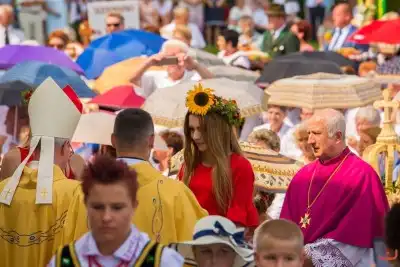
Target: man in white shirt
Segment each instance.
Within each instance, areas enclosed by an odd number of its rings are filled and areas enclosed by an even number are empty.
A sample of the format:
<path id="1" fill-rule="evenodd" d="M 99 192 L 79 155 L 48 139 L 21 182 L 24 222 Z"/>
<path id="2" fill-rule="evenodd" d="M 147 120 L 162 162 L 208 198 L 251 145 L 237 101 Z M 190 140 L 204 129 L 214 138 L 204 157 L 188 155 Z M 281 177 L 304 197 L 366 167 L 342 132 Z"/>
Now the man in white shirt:
<path id="1" fill-rule="evenodd" d="M 1 5 L 0 8 L 0 47 L 2 47 L 6 45 L 16 44 L 20 44 L 24 39 L 24 35 L 22 31 L 13 28 L 12 24 L 13 22 L 14 11 L 12 7 L 9 5 Z"/>
<path id="2" fill-rule="evenodd" d="M 361 45 L 357 45 L 354 43 L 346 41 L 350 35 L 354 33 L 358 29 L 353 25 L 351 23 L 352 17 L 352 10 L 350 4 L 346 2 L 340 2 L 333 7 L 332 15 L 333 23 L 335 27 L 332 38 L 327 48 L 328 51 L 336 51 L 342 48 L 347 47 L 354 47 L 359 50 L 367 50 L 369 46 Z"/>
<path id="3" fill-rule="evenodd" d="M 200 49 L 204 48 L 206 45 L 204 38 L 199 28 L 196 24 L 190 23 L 189 22 L 189 9 L 185 7 L 178 7 L 173 10 L 174 19 L 171 23 L 161 28 L 160 32 L 163 37 L 167 39 L 171 39 L 173 36 L 173 32 L 177 24 L 178 25 L 184 25 L 189 28 L 192 34 L 191 45 L 191 47 L 195 48 Z"/>
<path id="4" fill-rule="evenodd" d="M 197 81 L 201 79 L 206 79 L 213 78 L 213 74 L 206 68 L 187 55 L 189 48 L 186 44 L 178 40 L 169 40 L 164 43 L 160 53 L 152 56 L 136 69 L 132 76 L 132 82 L 138 86 L 137 93 L 145 97 L 147 97 L 157 89 L 169 87 L 184 81 L 191 80 Z M 159 62 L 168 57 L 176 57 L 178 60 L 178 64 L 174 64 L 166 66 L 166 71 L 146 71 L 151 67 L 159 64 Z"/>
<path id="5" fill-rule="evenodd" d="M 249 60 L 247 56 L 241 51 L 238 50 L 239 34 L 237 31 L 231 30 L 226 30 L 223 34 L 223 38 L 226 44 L 225 49 L 221 51 L 218 53 L 218 57 L 222 59 L 226 65 L 229 65 L 246 69 L 250 69 L 251 65 Z"/>

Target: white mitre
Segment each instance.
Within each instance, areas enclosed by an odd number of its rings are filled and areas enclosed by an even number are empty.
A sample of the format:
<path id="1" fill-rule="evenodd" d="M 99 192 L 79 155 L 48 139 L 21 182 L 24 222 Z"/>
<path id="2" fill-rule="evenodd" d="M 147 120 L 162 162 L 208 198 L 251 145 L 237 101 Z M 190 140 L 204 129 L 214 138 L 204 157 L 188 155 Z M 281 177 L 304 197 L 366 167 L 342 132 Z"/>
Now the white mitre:
<path id="1" fill-rule="evenodd" d="M 62 90 L 50 76 L 35 90 L 29 100 L 28 109 L 32 136 L 30 144 L 30 150 L 28 156 L 23 160 L 9 180 L 0 195 L 0 203 L 10 205 L 21 177 L 24 168 L 40 141 L 40 157 L 38 167 L 38 172 L 36 194 L 36 204 L 52 204 L 52 197 L 54 154 L 55 138 L 71 139 L 74 133 L 82 113 L 82 105 L 78 97 L 70 86 L 67 86 Z"/>

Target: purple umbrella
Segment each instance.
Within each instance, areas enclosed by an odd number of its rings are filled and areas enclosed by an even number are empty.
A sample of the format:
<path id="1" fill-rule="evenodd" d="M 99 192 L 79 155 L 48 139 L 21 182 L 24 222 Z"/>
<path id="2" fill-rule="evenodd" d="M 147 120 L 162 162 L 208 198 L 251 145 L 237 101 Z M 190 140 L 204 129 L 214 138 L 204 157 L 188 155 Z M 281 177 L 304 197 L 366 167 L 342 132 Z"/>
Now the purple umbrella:
<path id="1" fill-rule="evenodd" d="M 73 61 L 64 53 L 53 48 L 41 46 L 14 45 L 13 45 L 8 45 L 0 49 L 0 69 L 5 70 L 10 68 L 19 63 L 27 61 L 39 61 L 45 63 L 52 64 L 67 68 L 72 70 L 80 74 L 84 74 L 84 72 L 78 64 Z"/>

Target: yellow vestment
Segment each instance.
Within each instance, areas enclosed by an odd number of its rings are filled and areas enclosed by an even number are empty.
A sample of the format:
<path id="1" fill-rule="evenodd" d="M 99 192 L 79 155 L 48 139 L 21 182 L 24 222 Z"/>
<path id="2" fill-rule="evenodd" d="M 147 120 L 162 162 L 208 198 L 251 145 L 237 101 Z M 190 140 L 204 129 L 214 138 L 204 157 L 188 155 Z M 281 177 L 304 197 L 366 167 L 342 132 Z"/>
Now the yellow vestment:
<path id="1" fill-rule="evenodd" d="M 138 173 L 138 178 L 139 188 L 137 197 L 138 205 L 134 215 L 133 222 L 139 230 L 148 234 L 150 238 L 164 244 L 192 240 L 193 231 L 195 225 L 198 220 L 207 215 L 207 212 L 202 208 L 193 194 L 182 182 L 171 179 L 165 177 L 148 162 L 142 162 L 130 166 Z M 86 210 L 82 206 L 83 198 L 82 194 L 76 196 L 72 203 L 67 216 L 67 223 L 64 229 L 64 244 L 69 243 L 81 237 L 88 229 Z"/>
<path id="2" fill-rule="evenodd" d="M 67 179 L 59 167 L 54 165 L 53 169 L 54 173 L 53 184 L 53 199 L 52 204 L 35 204 L 36 200 L 37 176 L 38 171 L 25 166 L 18 186 L 16 190 L 10 206 L 0 203 L 0 266 L 9 267 L 30 267 L 34 266 L 43 267 L 47 265 L 55 251 L 61 245 L 62 231 L 67 214 L 68 207 L 75 194 L 80 191 L 80 182 Z M 0 181 L 0 193 L 10 179 L 10 178 Z M 48 194 L 44 190 L 42 194 Z M 3 194 L 7 194 L 7 190 Z M 0 197 L 6 197 L 2 195 Z"/>

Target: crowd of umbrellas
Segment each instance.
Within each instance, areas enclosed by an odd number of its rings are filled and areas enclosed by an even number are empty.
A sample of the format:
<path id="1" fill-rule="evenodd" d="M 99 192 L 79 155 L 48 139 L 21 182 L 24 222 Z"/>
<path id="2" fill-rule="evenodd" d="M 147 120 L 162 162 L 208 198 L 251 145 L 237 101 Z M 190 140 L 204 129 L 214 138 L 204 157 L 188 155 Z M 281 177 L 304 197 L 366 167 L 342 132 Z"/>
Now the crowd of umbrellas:
<path id="1" fill-rule="evenodd" d="M 0 49 L 0 69 L 5 72 L 0 76 L 0 105 L 17 106 L 21 105 L 21 92 L 28 90 L 33 90 L 50 76 L 62 88 L 69 84 L 86 103 L 92 103 L 113 112 L 109 113 L 102 112 L 96 115 L 90 113 L 83 116 L 73 141 L 110 145 L 108 133 L 111 133 L 115 111 L 126 108 L 139 107 L 149 112 L 157 125 L 168 128 L 181 127 L 186 113 L 185 98 L 187 91 L 193 87 L 194 82 L 184 82 L 173 86 L 167 90 L 157 90 L 146 99 L 136 94 L 130 81 L 133 70 L 148 56 L 158 53 L 165 40 L 158 35 L 138 30 L 129 30 L 103 36 L 91 43 L 75 62 L 63 53 L 48 47 L 11 45 Z M 335 52 L 311 52 L 295 53 L 275 59 L 266 64 L 261 73 L 246 70 L 225 65 L 223 61 L 214 55 L 201 50 L 191 49 L 189 53 L 212 71 L 216 78 L 202 81 L 203 86 L 213 88 L 216 94 L 228 99 L 235 99 L 244 118 L 259 114 L 270 104 L 292 107 L 317 108 L 334 108 L 343 109 L 364 106 L 382 98 L 380 83 L 371 79 L 343 74 L 341 67 L 354 66 L 354 62 Z M 253 165 L 257 178 L 258 186 L 270 188 L 285 188 L 293 172 L 300 168 L 298 163 L 279 154 L 258 149 L 246 143 L 242 143 L 242 147 Z M 93 129 L 100 129 L 90 136 L 84 133 Z M 178 167 L 181 154 L 174 158 Z M 163 68 L 154 66 L 152 70 L 158 70 Z M 277 172 L 281 168 L 289 171 Z"/>

